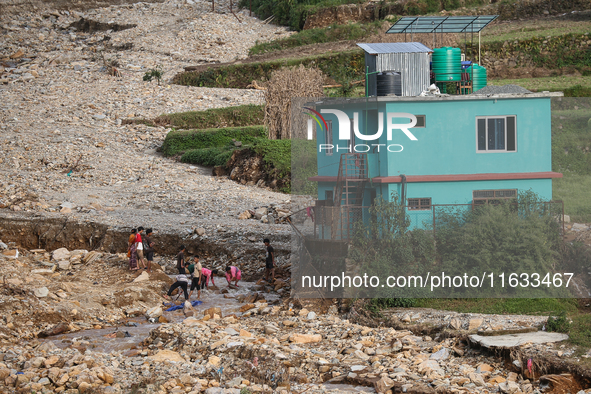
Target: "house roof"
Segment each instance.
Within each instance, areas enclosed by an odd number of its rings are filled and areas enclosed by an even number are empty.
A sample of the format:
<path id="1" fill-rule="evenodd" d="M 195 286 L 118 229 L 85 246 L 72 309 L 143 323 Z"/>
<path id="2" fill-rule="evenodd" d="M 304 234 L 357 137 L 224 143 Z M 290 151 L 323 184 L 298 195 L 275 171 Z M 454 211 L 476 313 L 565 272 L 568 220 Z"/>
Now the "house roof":
<path id="1" fill-rule="evenodd" d="M 415 42 L 399 42 L 397 43 L 358 43 L 357 45 L 363 49 L 366 53 L 373 55 L 381 54 L 398 53 L 429 53 L 433 51 L 421 43 Z"/>
<path id="2" fill-rule="evenodd" d="M 306 103 L 306 105 L 333 105 L 362 104 L 381 102 L 409 102 L 432 101 L 465 101 L 480 100 L 503 99 L 541 98 L 564 97 L 563 92 L 545 92 L 519 93 L 513 93 L 485 94 L 451 95 L 445 94 L 429 96 L 383 96 L 355 98 L 326 98 L 313 102 Z"/>
<path id="3" fill-rule="evenodd" d="M 400 18 L 386 33 L 465 33 L 477 33 L 498 17 L 498 15 L 481 15 L 479 16 L 445 16 L 441 17 L 435 16 L 422 16 L 418 17 L 410 16 Z"/>
<path id="4" fill-rule="evenodd" d="M 482 88 L 471 94 L 479 95 L 502 94 L 528 94 L 532 92 L 520 86 L 512 84 L 500 86 L 489 85 Z"/>

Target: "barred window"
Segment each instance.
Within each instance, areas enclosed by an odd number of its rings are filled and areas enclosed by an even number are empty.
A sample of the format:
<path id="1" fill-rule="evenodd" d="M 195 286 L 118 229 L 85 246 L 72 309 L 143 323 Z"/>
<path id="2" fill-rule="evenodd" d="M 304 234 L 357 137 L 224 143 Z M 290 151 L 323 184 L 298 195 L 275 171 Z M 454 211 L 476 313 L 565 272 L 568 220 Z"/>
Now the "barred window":
<path id="1" fill-rule="evenodd" d="M 502 189 L 498 190 L 481 190 L 473 191 L 473 201 L 474 205 L 499 204 L 503 200 L 515 199 L 517 196 L 517 189 Z"/>
<path id="2" fill-rule="evenodd" d="M 408 201 L 408 210 L 430 210 L 431 208 L 431 198 L 409 198 Z"/>

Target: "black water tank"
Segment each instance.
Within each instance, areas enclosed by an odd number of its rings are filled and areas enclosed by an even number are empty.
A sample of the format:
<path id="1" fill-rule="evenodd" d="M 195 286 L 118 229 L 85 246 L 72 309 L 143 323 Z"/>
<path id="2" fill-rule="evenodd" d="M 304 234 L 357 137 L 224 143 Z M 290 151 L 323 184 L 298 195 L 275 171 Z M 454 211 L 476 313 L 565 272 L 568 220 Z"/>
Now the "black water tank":
<path id="1" fill-rule="evenodd" d="M 395 71 L 383 71 L 378 73 L 377 74 L 377 96 L 384 96 L 393 94 L 398 96 L 402 96 L 401 74 Z"/>

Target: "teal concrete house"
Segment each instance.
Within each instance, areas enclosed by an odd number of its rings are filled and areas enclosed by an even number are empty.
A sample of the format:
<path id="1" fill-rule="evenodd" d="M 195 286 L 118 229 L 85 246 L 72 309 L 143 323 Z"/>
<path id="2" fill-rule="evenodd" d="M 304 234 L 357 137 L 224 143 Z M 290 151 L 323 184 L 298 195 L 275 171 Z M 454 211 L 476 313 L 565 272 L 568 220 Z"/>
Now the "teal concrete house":
<path id="1" fill-rule="evenodd" d="M 547 201 L 552 200 L 552 179 L 563 175 L 551 171 L 551 98 L 563 95 L 560 93 L 495 93 L 494 87 L 488 87 L 474 94 L 462 95 L 390 96 L 334 101 L 316 102 L 313 109 L 321 126 L 316 128 L 318 175 L 308 179 L 318 182 L 318 195 L 317 208 L 326 207 L 324 217 L 317 220 L 323 237 L 346 238 L 352 222 L 363 217 L 378 195 L 389 201 L 394 193 L 405 205 L 414 226 L 420 226 L 422 221 L 428 220 L 434 204 L 484 204 L 498 200 L 515 198 L 519 191 L 531 190 Z"/>

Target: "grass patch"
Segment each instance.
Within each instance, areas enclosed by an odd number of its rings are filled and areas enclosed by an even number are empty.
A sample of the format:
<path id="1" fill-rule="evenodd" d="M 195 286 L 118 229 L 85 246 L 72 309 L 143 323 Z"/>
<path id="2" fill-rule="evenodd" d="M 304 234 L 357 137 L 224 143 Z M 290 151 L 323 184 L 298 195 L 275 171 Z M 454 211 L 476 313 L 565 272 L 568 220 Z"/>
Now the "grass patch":
<path id="1" fill-rule="evenodd" d="M 324 54 L 300 58 L 286 59 L 281 59 L 265 62 L 259 62 L 225 66 L 217 68 L 211 68 L 201 72 L 185 72 L 177 74 L 174 79 L 175 84 L 204 87 L 233 88 L 246 88 L 253 80 L 266 81 L 270 79 L 272 72 L 284 67 L 298 66 L 302 64 L 307 67 L 316 66 L 326 75 L 332 78 L 339 83 L 364 78 L 364 71 L 365 63 L 363 51 L 359 49 L 347 51 Z"/>
<path id="2" fill-rule="evenodd" d="M 589 75 L 591 67 L 591 52 L 587 43 L 590 37 L 588 33 L 584 34 L 578 33 L 570 33 L 548 38 L 542 37 L 534 37 L 529 39 L 509 41 L 501 40 L 485 43 L 482 47 L 483 56 L 487 57 L 506 58 L 512 54 L 516 55 L 517 67 L 530 62 L 537 67 L 544 67 L 550 69 L 559 69 L 565 67 L 574 67 L 578 69 L 585 75 Z M 476 45 L 470 45 L 466 50 L 468 58 L 476 56 L 478 50 Z"/>
<path id="3" fill-rule="evenodd" d="M 591 315 L 587 314 L 579 314 L 577 315 L 569 316 L 572 320 L 568 331 L 569 337 L 569 342 L 573 344 L 581 347 L 585 349 L 585 351 L 591 348 Z"/>
<path id="4" fill-rule="evenodd" d="M 556 77 L 530 78 L 516 79 L 493 79 L 489 80 L 489 84 L 499 86 L 510 84 L 514 84 L 535 92 L 546 91 L 564 91 L 569 90 L 569 95 L 576 93 L 578 89 L 580 93 L 588 92 L 591 88 L 591 77 L 582 77 L 558 76 Z M 585 95 L 580 95 L 578 96 L 571 96 L 574 97 L 590 97 Z"/>
<path id="5" fill-rule="evenodd" d="M 210 167 L 217 166 L 225 166 L 232 155 L 233 152 L 236 148 L 232 145 L 228 145 L 223 147 L 215 147 L 189 150 L 182 155 L 181 162 L 185 163 L 196 164 Z"/>
<path id="6" fill-rule="evenodd" d="M 154 122 L 162 125 L 171 126 L 177 129 L 203 129 L 214 128 L 235 127 L 259 125 L 263 123 L 264 115 L 264 106 L 260 105 L 244 105 L 240 106 L 211 109 L 204 111 L 194 111 L 166 114 L 157 117 Z"/>
<path id="7" fill-rule="evenodd" d="M 301 140 L 267 140 L 267 130 L 262 126 L 248 126 L 246 127 L 177 131 L 170 131 L 163 144 L 162 149 L 165 156 L 181 155 L 181 162 L 206 166 L 225 166 L 235 150 L 251 149 L 257 154 L 261 156 L 266 167 L 265 172 L 272 178 L 287 180 L 286 185 L 281 191 L 287 193 L 317 195 L 317 183 L 308 181 L 308 177 L 316 175 L 317 171 L 316 146 L 315 141 Z M 292 149 L 293 147 L 297 161 L 293 171 L 294 179 L 293 186 L 290 180 L 292 176 Z M 242 141 L 242 147 L 235 147 L 233 140 Z"/>
<path id="8" fill-rule="evenodd" d="M 240 0 L 240 7 L 248 8 L 252 4 L 252 10 L 259 18 L 265 19 L 275 15 L 274 23 L 280 24 L 285 26 L 289 26 L 295 30 L 301 30 L 305 22 L 306 18 L 322 9 L 342 5 L 340 4 L 360 3 L 364 0 Z"/>
<path id="9" fill-rule="evenodd" d="M 169 132 L 162 146 L 162 151 L 165 156 L 171 156 L 185 153 L 190 150 L 211 148 L 216 147 L 223 147 L 229 145 L 233 139 L 243 142 L 243 144 L 252 144 L 256 138 L 266 137 L 267 132 L 265 126 L 246 126 L 243 127 L 198 130 L 178 131 L 174 130 Z"/>
<path id="10" fill-rule="evenodd" d="M 499 23 L 484 29 L 481 36 L 481 42 L 486 43 L 500 41 L 505 41 L 526 40 L 540 37 L 546 39 L 571 33 L 574 34 L 584 34 L 591 31 L 591 22 L 587 21 L 569 21 L 543 20 L 537 19 L 534 21 L 512 21 L 509 23 Z"/>
<path id="11" fill-rule="evenodd" d="M 589 202 L 589 196 L 591 196 L 591 175 L 582 175 L 570 173 L 563 173 L 565 177 L 553 180 L 553 196 L 555 200 L 563 200 L 566 214 L 570 215 L 571 222 L 576 222 L 591 223 L 591 205 Z"/>
<path id="12" fill-rule="evenodd" d="M 564 98 L 560 101 L 553 101 L 552 124 L 552 170 L 563 173 L 563 178 L 553 180 L 553 198 L 564 201 L 565 207 L 565 213 L 571 216 L 571 221 L 582 222 L 591 222 L 591 204 L 589 204 L 589 196 L 591 194 L 591 111 L 589 99 Z"/>
<path id="13" fill-rule="evenodd" d="M 312 44 L 349 40 L 357 40 L 377 34 L 381 31 L 382 21 L 368 23 L 353 23 L 340 25 L 334 24 L 328 27 L 303 30 L 286 38 L 264 43 L 258 43 L 250 49 L 249 54 L 253 55 L 283 50 L 296 47 Z"/>
<path id="14" fill-rule="evenodd" d="M 564 313 L 573 313 L 577 311 L 577 300 L 573 299 L 564 299 L 542 298 L 533 299 L 515 298 L 488 298 L 486 299 L 417 299 L 414 306 L 418 307 L 454 311 L 461 313 L 505 314 L 543 315 Z"/>

